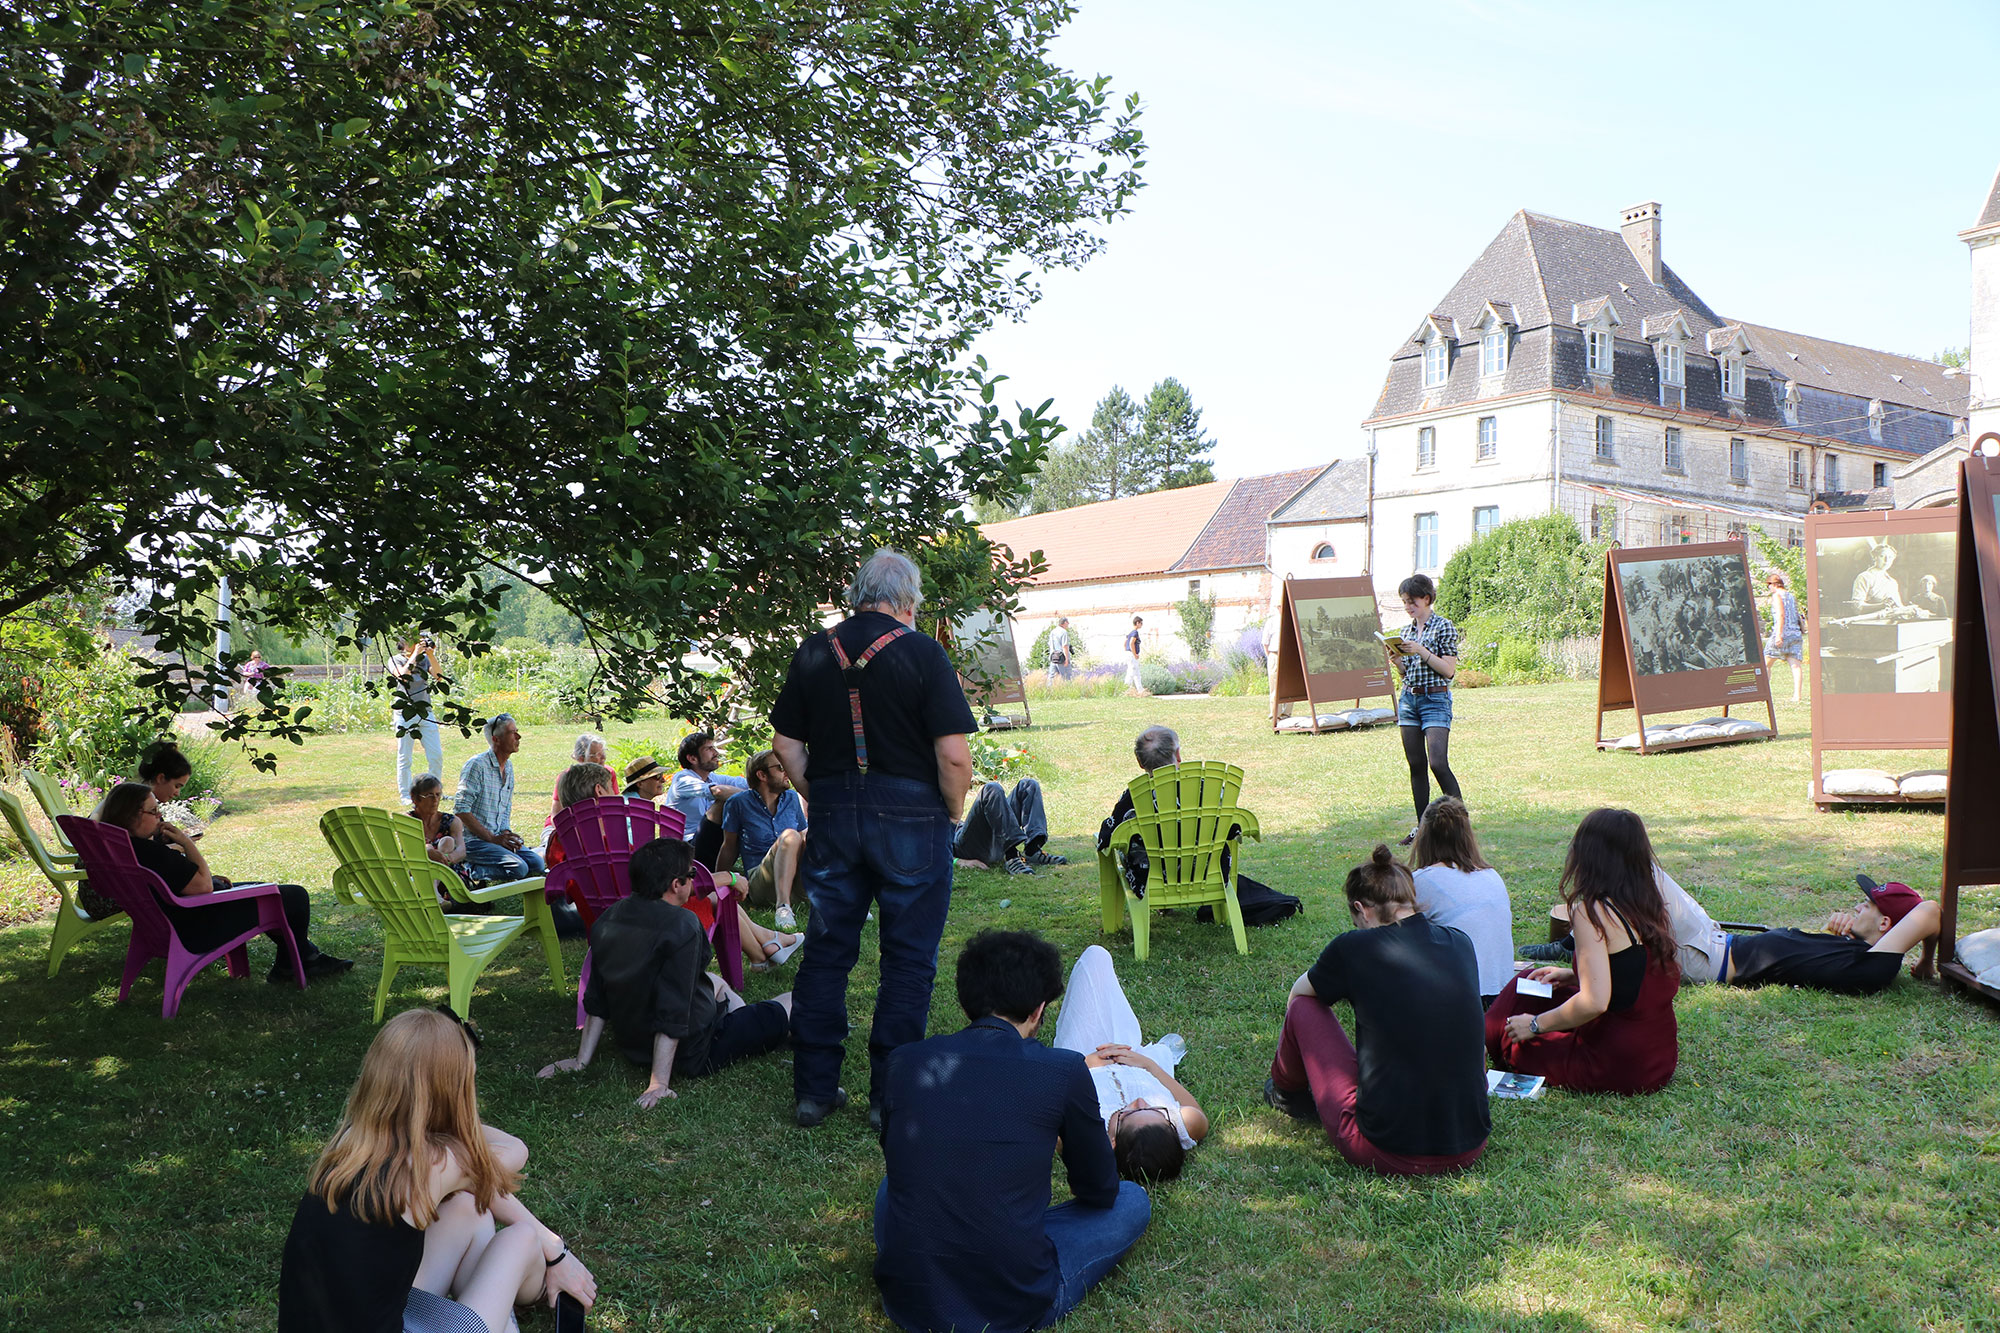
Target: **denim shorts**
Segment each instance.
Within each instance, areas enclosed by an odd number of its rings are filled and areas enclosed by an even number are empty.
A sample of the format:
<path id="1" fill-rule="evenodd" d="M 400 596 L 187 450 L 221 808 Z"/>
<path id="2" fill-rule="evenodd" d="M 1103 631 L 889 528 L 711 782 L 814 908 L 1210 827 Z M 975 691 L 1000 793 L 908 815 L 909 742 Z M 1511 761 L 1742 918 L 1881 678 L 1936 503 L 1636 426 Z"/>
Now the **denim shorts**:
<path id="1" fill-rule="evenodd" d="M 1399 693 L 1397 708 L 1397 721 L 1399 726 L 1416 727 L 1426 730 L 1434 728 L 1450 729 L 1453 718 L 1453 693 L 1449 690 L 1428 694 L 1418 694 L 1406 689 Z"/>

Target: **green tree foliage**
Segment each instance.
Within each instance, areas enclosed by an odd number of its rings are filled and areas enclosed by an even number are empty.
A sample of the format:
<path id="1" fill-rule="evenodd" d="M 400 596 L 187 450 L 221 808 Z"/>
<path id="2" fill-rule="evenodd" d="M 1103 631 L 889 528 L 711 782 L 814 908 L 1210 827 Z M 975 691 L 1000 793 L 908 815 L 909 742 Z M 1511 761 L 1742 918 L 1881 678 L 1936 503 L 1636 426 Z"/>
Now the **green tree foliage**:
<path id="1" fill-rule="evenodd" d="M 947 0 L 776 6 L 760 0 L 498 0 L 77 5 L 71 0 L 17 0 L 0 18 L 0 567 L 0 618 L 25 613 L 93 569 L 147 592 L 138 614 L 172 659 L 143 679 L 165 707 L 208 690 L 216 581 L 225 574 L 286 635 L 385 636 L 416 622 L 451 633 L 475 655 L 492 635 L 503 584 L 536 585 L 582 625 L 614 711 L 697 702 L 705 683 L 679 661 L 691 646 L 727 661 L 791 646 L 871 544 L 961 540 L 965 502 L 1019 494 L 1059 428 L 1042 407 L 1002 411 L 998 377 L 969 352 L 977 334 L 1036 300 L 1038 271 L 1086 262 L 1140 181 L 1136 102 L 1053 64 L 1048 47 L 1073 8 L 1062 0 Z M 275 683 L 228 731 L 298 735 Z M 1002 605 L 1021 569 L 988 565 L 983 597 Z"/>
<path id="2" fill-rule="evenodd" d="M 1117 385 L 1096 405 L 1090 427 L 1071 443 L 1053 448 L 1033 482 L 1027 501 L 1028 512 L 1041 513 L 1166 489 L 1173 489 L 1215 480 L 1209 453 L 1215 445 L 1205 432 L 1187 389 L 1170 377 L 1153 386 L 1143 406 Z"/>
<path id="3" fill-rule="evenodd" d="M 1586 543 L 1572 518 L 1561 514 L 1506 522 L 1453 554 L 1440 576 L 1437 611 L 1457 623 L 1478 616 L 1497 616 L 1510 636 L 1539 641 L 1594 633 L 1601 627 L 1604 547 Z"/>
<path id="4" fill-rule="evenodd" d="M 1212 596 L 1205 598 L 1194 591 L 1175 606 L 1180 620 L 1182 636 L 1191 659 L 1199 661 L 1208 659 L 1212 640 L 1216 604 Z"/>

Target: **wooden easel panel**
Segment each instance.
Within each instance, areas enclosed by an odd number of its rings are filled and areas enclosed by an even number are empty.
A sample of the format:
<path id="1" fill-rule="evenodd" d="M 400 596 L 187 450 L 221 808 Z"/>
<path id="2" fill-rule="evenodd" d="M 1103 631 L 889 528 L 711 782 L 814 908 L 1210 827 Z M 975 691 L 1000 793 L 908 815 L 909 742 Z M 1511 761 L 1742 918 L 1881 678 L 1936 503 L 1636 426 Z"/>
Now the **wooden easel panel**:
<path id="1" fill-rule="evenodd" d="M 1357 707 L 1367 698 L 1395 692 L 1380 644 L 1372 635 L 1380 630 L 1380 619 L 1371 578 L 1352 577 L 1328 579 L 1287 579 L 1282 590 L 1276 671 L 1273 677 L 1271 721 L 1275 732 L 1282 706 L 1304 702 L 1311 710 L 1311 734 L 1320 734 L 1320 704 L 1353 698 Z"/>
<path id="2" fill-rule="evenodd" d="M 1943 974 L 1957 984 L 2000 1003 L 2000 990 L 1983 986 L 1955 957 L 1958 897 L 1961 886 L 2000 884 L 2000 820 L 1995 820 L 1988 787 L 2000 773 L 2000 650 L 1993 637 L 2000 632 L 2000 485 L 2000 462 L 1975 449 L 1962 464 L 1959 494 L 1959 536 L 1955 603 L 1957 658 L 1951 695 L 1952 725 L 1947 787 L 1944 862 L 1940 898 L 1941 922 L 1939 953 Z M 1977 444 L 2000 443 L 2000 436 L 1987 434 Z"/>

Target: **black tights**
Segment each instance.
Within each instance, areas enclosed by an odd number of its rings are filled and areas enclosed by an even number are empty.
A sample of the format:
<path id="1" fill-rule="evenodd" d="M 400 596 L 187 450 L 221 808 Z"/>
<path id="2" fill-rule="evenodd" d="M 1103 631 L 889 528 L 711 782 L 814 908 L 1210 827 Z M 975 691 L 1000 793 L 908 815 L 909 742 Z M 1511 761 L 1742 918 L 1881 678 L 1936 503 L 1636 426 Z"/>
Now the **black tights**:
<path id="1" fill-rule="evenodd" d="M 1419 822 L 1430 801 L 1430 776 L 1433 772 L 1444 795 L 1461 798 L 1460 787 L 1448 763 L 1449 729 L 1440 726 L 1427 729 L 1407 725 L 1400 728 L 1406 758 L 1409 766 L 1412 797 Z"/>

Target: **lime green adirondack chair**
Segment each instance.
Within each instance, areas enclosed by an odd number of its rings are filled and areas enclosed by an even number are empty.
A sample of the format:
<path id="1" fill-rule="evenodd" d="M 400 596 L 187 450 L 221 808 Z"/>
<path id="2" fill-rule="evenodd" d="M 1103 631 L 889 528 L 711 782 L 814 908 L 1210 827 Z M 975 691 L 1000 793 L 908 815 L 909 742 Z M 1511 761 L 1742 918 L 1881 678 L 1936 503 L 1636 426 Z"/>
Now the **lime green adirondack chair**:
<path id="1" fill-rule="evenodd" d="M 74 945 L 102 928 L 125 920 L 122 914 L 102 919 L 93 919 L 79 907 L 73 886 L 84 878 L 84 872 L 75 866 L 75 854 L 50 853 L 29 822 L 25 808 L 18 797 L 0 789 L 0 810 L 24 849 L 60 895 L 51 942 L 47 975 L 51 978 L 57 976 L 62 957 Z"/>
<path id="2" fill-rule="evenodd" d="M 1248 953 L 1247 936 L 1235 893 L 1242 835 L 1262 840 L 1256 816 L 1238 805 L 1244 774 L 1242 768 L 1209 760 L 1168 766 L 1134 779 L 1127 787 L 1137 815 L 1115 827 L 1109 848 L 1099 853 L 1102 931 L 1116 933 L 1129 912 L 1136 958 L 1142 961 L 1150 956 L 1150 914 L 1163 909 L 1214 906 L 1229 923 L 1239 953 Z M 1149 863 L 1143 899 L 1125 883 L 1124 851 L 1135 834 L 1146 848 Z"/>
<path id="3" fill-rule="evenodd" d="M 382 809 L 343 807 L 328 811 L 319 822 L 322 835 L 338 859 L 332 888 L 344 901 L 365 905 L 376 913 L 385 930 L 383 966 L 375 997 L 374 1021 L 381 1023 L 393 977 L 405 965 L 445 966 L 452 1007 L 459 1016 L 467 1018 L 475 980 L 516 937 L 530 930 L 540 934 L 556 991 L 566 991 L 559 942 L 540 876 L 468 891 L 455 873 L 429 859 L 418 820 Z M 455 916 L 440 909 L 434 887 L 440 883 L 457 900 L 485 902 L 514 897 L 523 899 L 523 916 Z"/>
<path id="4" fill-rule="evenodd" d="M 61 830 L 60 817 L 78 813 L 70 808 L 58 784 L 46 774 L 32 770 L 22 770 L 22 776 L 54 832 L 57 859 L 77 860 L 77 852 Z"/>

